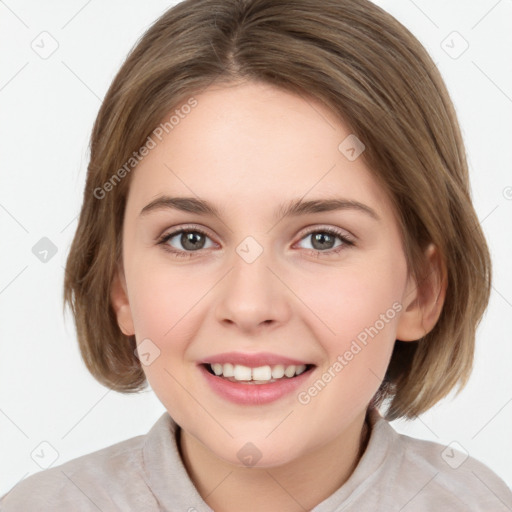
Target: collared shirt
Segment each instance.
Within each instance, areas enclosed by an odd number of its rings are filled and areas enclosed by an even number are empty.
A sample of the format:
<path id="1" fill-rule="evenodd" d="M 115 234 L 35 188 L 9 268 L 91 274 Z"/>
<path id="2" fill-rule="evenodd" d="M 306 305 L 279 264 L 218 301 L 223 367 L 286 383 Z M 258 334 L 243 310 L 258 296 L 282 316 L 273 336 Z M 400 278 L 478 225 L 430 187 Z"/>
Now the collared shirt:
<path id="1" fill-rule="evenodd" d="M 134 437 L 29 476 L 16 485 L 0 499 L 0 512 L 108 512 L 112 511 L 171 512 L 209 512 L 213 510 L 204 501 L 190 479 L 180 456 L 177 440 L 178 426 L 166 411 L 156 422 L 147 434 Z M 370 409 L 368 417 L 371 428 L 370 436 L 365 452 L 348 480 L 330 496 L 313 508 L 311 512 L 415 512 L 447 511 L 512 512 L 512 493 L 503 480 L 482 463 L 466 454 L 434 442 L 421 440 L 397 433 L 376 409 Z"/>

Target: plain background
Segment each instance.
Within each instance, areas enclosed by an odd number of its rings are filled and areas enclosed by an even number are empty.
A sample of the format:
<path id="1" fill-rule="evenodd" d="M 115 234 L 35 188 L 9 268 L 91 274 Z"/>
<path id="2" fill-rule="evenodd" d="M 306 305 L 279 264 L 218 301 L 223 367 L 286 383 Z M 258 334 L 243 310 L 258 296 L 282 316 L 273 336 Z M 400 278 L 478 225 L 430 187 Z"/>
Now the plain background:
<path id="1" fill-rule="evenodd" d="M 131 47 L 161 12 L 177 2 L 153 0 L 142 2 L 83 0 L 45 2 L 8 0 L 0 2 L 0 139 L 1 163 L 0 214 L 1 230 L 0 305 L 0 496 L 24 477 L 41 470 L 34 453 L 39 454 L 41 463 L 56 465 L 147 431 L 165 410 L 151 390 L 134 395 L 123 395 L 109 390 L 92 379 L 81 360 L 71 315 L 62 315 L 62 287 L 66 257 L 77 224 L 88 161 L 88 138 L 103 96 Z M 512 273 L 509 260 L 512 254 L 512 69 L 511 1 L 488 0 L 474 1 L 380 0 L 375 2 L 396 17 L 423 43 L 440 69 L 456 107 L 467 148 L 475 207 L 489 243 L 494 265 L 494 285 L 489 307 L 478 330 L 476 360 L 470 383 L 457 397 L 453 394 L 413 422 L 398 421 L 391 423 L 398 432 L 446 445 L 455 441 L 469 454 L 485 463 L 512 487 L 512 382 L 510 364 L 512 360 Z M 31 250 L 44 236 L 51 240 L 57 252 L 44 263 Z"/>

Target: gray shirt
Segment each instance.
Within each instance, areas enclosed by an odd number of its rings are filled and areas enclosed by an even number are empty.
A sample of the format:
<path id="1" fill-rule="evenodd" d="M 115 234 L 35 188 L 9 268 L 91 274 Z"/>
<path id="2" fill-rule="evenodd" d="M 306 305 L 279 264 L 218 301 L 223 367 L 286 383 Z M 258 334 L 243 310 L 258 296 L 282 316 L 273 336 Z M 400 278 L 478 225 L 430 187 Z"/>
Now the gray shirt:
<path id="1" fill-rule="evenodd" d="M 180 457 L 176 437 L 179 428 L 166 411 L 157 421 L 147 434 L 134 437 L 29 476 L 16 485 L 0 499 L 0 512 L 84 512 L 133 511 L 212 512 L 211 508 L 202 499 L 189 477 Z M 314 508 L 311 512 L 404 512 L 451 511 L 512 512 L 512 493 L 503 480 L 479 461 L 461 452 L 437 443 L 417 439 L 397 433 L 375 408 L 369 411 L 371 433 L 367 447 L 354 472 L 340 488 Z"/>

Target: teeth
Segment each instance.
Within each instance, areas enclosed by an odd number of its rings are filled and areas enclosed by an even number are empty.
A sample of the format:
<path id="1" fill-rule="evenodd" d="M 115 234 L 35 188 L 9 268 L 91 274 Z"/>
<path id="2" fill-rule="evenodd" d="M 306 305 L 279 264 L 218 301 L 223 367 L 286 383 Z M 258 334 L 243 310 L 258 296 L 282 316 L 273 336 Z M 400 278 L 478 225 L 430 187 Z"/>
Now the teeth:
<path id="1" fill-rule="evenodd" d="M 263 366 L 261 367 L 253 368 L 252 371 L 252 380 L 269 380 L 272 378 L 271 371 L 271 367 L 269 366 Z"/>
<path id="2" fill-rule="evenodd" d="M 251 368 L 240 365 L 235 365 L 234 368 L 234 378 L 239 381 L 242 380 L 251 380 Z"/>
<path id="3" fill-rule="evenodd" d="M 284 376 L 285 372 L 285 367 L 282 365 L 276 365 L 272 370 L 272 378 L 276 379 L 281 378 Z"/>
<path id="4" fill-rule="evenodd" d="M 306 370 L 306 365 L 300 365 L 296 367 L 295 373 L 296 375 L 300 375 L 302 373 Z"/>
<path id="5" fill-rule="evenodd" d="M 284 372 L 286 377 L 288 377 L 290 378 L 294 376 L 296 367 L 293 365 L 286 367 Z"/>
<path id="6" fill-rule="evenodd" d="M 214 372 L 217 376 L 222 374 L 223 372 L 223 367 L 221 364 L 217 363 L 214 364 L 210 366 Z"/>
<path id="7" fill-rule="evenodd" d="M 215 363 L 210 366 L 215 375 L 224 377 L 234 381 L 244 381 L 273 382 L 286 376 L 288 379 L 301 374 L 306 370 L 306 365 L 291 365 L 287 366 L 281 365 L 270 366 L 268 365 L 255 368 L 251 368 L 243 365 L 233 365 L 229 363 L 222 364 Z"/>
<path id="8" fill-rule="evenodd" d="M 222 372 L 223 376 L 228 377 L 234 377 L 234 368 L 232 364 L 228 363 L 221 365 L 222 369 Z"/>

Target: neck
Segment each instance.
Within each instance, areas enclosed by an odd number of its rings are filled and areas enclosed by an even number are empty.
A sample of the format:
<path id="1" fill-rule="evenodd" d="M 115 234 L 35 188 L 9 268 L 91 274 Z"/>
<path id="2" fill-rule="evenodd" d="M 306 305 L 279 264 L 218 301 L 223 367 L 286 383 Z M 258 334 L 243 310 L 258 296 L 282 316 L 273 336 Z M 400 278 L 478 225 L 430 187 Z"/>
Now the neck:
<path id="1" fill-rule="evenodd" d="M 191 435 L 180 429 L 178 435 L 178 444 L 183 462 L 192 481 L 205 502 L 217 512 L 227 512 L 243 510 L 249 512 L 268 512 L 269 508 L 286 512 L 303 512 L 311 509 L 326 499 L 346 482 L 355 469 L 366 448 L 371 432 L 364 412 L 357 419 L 335 438 L 313 450 L 283 465 L 270 467 L 241 467 L 230 463 L 218 457 Z"/>

